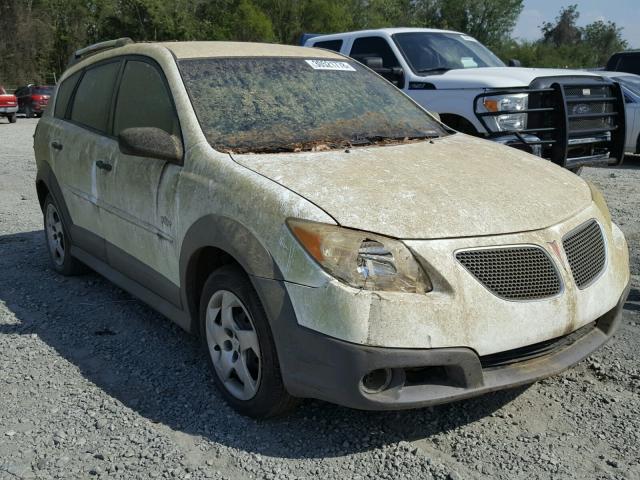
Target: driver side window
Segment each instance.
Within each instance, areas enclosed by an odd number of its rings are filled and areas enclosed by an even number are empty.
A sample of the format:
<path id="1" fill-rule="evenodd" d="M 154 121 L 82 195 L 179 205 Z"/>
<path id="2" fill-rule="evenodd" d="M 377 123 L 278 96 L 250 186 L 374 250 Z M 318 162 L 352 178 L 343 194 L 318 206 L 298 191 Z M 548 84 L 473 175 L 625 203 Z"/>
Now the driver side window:
<path id="1" fill-rule="evenodd" d="M 356 60 L 368 66 L 385 78 L 400 88 L 403 88 L 403 76 L 400 69 L 400 64 L 397 58 L 386 39 L 379 37 L 362 37 L 354 40 L 353 44 L 351 48 L 350 56 Z M 378 58 L 382 60 L 382 65 L 372 65 L 367 60 L 373 58 Z"/>
<path id="2" fill-rule="evenodd" d="M 355 59 L 362 62 L 362 60 L 368 57 L 378 57 L 382 58 L 384 68 L 390 68 L 399 67 L 400 65 L 394 53 L 386 40 L 381 37 L 362 37 L 354 40 L 351 50 L 350 56 Z"/>
<path id="3" fill-rule="evenodd" d="M 181 139 L 178 119 L 175 110 L 171 95 L 166 86 L 162 75 L 156 67 L 148 62 L 136 60 L 128 60 L 125 66 L 118 94 L 114 118 L 114 135 L 118 135 L 127 128 L 144 127 L 156 127 Z"/>

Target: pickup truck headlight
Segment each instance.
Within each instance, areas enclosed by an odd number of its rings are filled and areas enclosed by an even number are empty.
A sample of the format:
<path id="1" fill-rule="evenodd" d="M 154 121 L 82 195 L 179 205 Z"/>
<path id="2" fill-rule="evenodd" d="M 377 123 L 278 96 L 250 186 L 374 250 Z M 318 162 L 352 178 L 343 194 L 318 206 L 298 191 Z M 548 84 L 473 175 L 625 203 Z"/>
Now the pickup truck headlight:
<path id="1" fill-rule="evenodd" d="M 287 223 L 292 233 L 309 254 L 330 274 L 340 280 L 354 287 L 368 290 L 389 291 L 412 293 L 424 293 L 432 290 L 431 282 L 408 248 L 400 241 L 386 237 L 369 233 L 326 224 L 295 219 L 288 219 Z"/>
<path id="2" fill-rule="evenodd" d="M 495 119 L 497 131 L 516 131 L 526 129 L 527 125 L 527 113 L 516 113 L 516 112 L 528 109 L 528 94 L 524 94 L 518 94 L 491 96 L 484 98 L 483 103 L 488 112 L 515 112 L 513 113 L 507 113 L 493 117 Z"/>

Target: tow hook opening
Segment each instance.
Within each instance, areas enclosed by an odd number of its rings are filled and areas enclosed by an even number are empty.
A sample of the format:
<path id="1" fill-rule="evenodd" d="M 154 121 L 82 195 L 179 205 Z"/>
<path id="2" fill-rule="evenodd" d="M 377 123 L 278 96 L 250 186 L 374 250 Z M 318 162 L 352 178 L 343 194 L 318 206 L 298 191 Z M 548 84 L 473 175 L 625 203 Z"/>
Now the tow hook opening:
<path id="1" fill-rule="evenodd" d="M 387 368 L 380 369 L 375 369 L 364 375 L 361 381 L 361 387 L 364 392 L 368 394 L 374 394 L 379 393 L 388 388 L 391 382 L 393 374 L 391 369 Z"/>

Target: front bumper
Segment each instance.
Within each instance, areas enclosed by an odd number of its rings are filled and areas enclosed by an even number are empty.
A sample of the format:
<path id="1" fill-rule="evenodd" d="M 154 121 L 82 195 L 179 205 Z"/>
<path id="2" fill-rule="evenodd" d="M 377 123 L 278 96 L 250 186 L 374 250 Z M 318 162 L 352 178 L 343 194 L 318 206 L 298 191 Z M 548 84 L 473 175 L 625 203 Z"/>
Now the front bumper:
<path id="1" fill-rule="evenodd" d="M 16 107 L 0 107 L 0 114 L 5 115 L 16 113 L 17 113 L 18 109 L 18 106 L 14 106 Z"/>
<path id="2" fill-rule="evenodd" d="M 253 279 L 261 297 L 272 299 L 264 305 L 270 318 L 286 388 L 293 396 L 315 398 L 354 408 L 372 410 L 409 409 L 449 402 L 471 397 L 498 390 L 532 383 L 538 380 L 558 373 L 582 360 L 610 339 L 619 326 L 623 307 L 629 291 L 627 287 L 615 307 L 590 324 L 571 334 L 546 343 L 544 347 L 527 348 L 481 357 L 469 348 L 404 349 L 372 347 L 345 342 L 310 330 L 295 324 L 295 316 L 281 283 L 262 279 Z M 389 386 L 378 393 L 367 393 L 362 386 L 362 377 L 377 369 L 387 369 L 392 373 Z"/>

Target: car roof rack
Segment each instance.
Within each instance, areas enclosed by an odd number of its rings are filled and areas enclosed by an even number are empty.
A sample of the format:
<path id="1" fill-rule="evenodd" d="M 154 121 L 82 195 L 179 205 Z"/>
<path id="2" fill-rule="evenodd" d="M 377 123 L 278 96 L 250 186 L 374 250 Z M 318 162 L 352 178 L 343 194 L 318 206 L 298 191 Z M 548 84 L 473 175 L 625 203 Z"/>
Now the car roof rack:
<path id="1" fill-rule="evenodd" d="M 69 67 L 78 62 L 83 58 L 108 49 L 118 48 L 129 44 L 136 43 L 130 38 L 124 37 L 122 38 L 105 41 L 90 45 L 78 50 L 72 55 L 68 67 Z"/>

